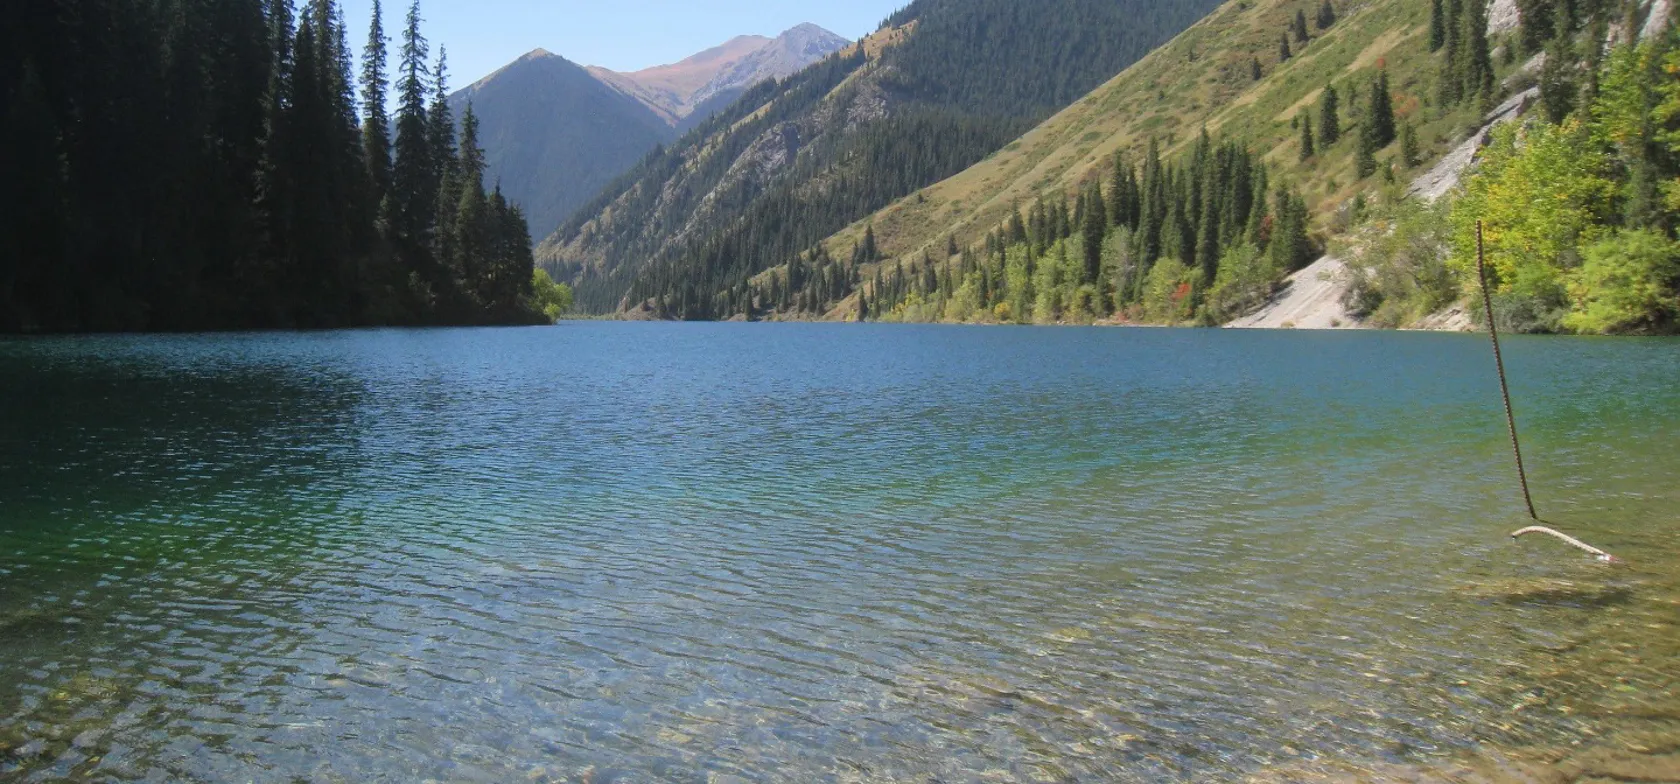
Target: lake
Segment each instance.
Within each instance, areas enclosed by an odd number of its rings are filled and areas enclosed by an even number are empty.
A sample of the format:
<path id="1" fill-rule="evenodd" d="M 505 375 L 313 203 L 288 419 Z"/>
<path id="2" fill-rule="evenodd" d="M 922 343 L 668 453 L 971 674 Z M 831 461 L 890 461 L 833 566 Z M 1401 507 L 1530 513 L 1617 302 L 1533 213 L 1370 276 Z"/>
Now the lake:
<path id="1" fill-rule="evenodd" d="M 1680 341 L 1511 338 L 1506 356 L 1541 516 L 1628 562 L 1609 567 L 1551 540 L 1508 538 L 1525 517 L 1485 335 L 811 325 L 575 324 L 536 329 L 0 340 L 0 777 L 8 780 L 745 782 L 1337 780 L 1352 775 L 1517 778 L 1538 765 L 1680 777 Z"/>

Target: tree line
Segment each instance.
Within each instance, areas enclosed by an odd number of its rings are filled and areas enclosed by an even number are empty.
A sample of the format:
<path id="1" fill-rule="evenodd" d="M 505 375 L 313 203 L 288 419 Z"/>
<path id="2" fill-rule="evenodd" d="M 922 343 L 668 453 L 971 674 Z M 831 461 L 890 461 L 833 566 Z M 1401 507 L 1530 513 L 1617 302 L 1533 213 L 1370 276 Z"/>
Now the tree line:
<path id="1" fill-rule="evenodd" d="M 77 3 L 29 3 L 8 23 L 0 51 L 0 88 L 7 98 L 0 165 L 0 331 L 168 330 L 376 325 L 521 323 L 543 320 L 538 300 L 552 304 L 558 293 L 533 291 L 532 256 L 524 216 L 484 179 L 484 156 L 470 109 L 458 124 L 446 104 L 446 62 L 442 49 L 432 61 L 417 2 L 409 8 L 397 58 L 395 117 L 387 115 L 387 40 L 377 2 L 359 73 L 355 72 L 340 7 L 332 0 L 161 0 L 89 0 Z"/>
<path id="2" fill-rule="evenodd" d="M 839 315 L 858 320 L 1040 323 L 1110 319 L 1172 323 L 1218 323 L 1264 301 L 1280 278 L 1310 261 L 1316 251 L 1309 237 L 1307 205 L 1294 189 L 1275 185 L 1260 157 L 1236 142 L 1216 144 L 1204 132 L 1182 162 L 1166 162 L 1153 142 L 1139 165 L 1118 155 L 1104 175 L 1087 181 L 1074 199 L 1060 193 L 1014 213 L 976 245 L 962 249 L 952 237 L 940 248 L 926 248 L 918 259 L 883 259 L 871 225 L 846 259 L 834 259 L 823 246 L 807 250 L 788 265 L 706 298 L 692 294 L 684 304 L 713 318 L 817 318 Z"/>

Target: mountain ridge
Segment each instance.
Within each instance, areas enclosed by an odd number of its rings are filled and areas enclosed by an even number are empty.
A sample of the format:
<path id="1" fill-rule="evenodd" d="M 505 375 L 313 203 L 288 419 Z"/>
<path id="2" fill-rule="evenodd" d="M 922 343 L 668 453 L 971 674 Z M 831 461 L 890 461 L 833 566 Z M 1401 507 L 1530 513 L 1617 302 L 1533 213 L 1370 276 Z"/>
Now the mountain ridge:
<path id="1" fill-rule="evenodd" d="M 608 86 L 643 103 L 680 130 L 704 120 L 704 107 L 720 108 L 746 89 L 765 80 L 784 78 L 852 43 L 813 23 L 801 23 L 772 38 L 758 35 L 742 35 L 679 61 L 630 72 L 619 72 L 599 66 L 589 66 L 585 70 Z"/>
<path id="2" fill-rule="evenodd" d="M 756 89 L 673 147 L 651 157 L 574 215 L 539 247 L 539 260 L 560 278 L 577 283 L 579 305 L 600 312 L 653 297 L 690 317 L 703 318 L 736 297 L 747 279 L 811 247 L 811 243 L 882 205 L 971 165 L 1187 27 L 1217 4 L 1211 0 L 1056 0 L 1028 5 L 1012 0 L 917 0 L 862 43 L 767 89 Z"/>

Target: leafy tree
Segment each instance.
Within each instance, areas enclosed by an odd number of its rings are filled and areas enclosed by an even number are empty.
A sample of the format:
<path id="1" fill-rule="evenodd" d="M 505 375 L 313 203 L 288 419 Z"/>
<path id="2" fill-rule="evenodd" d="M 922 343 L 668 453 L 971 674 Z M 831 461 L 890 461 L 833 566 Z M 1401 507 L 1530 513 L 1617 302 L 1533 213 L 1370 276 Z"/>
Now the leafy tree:
<path id="1" fill-rule="evenodd" d="M 1660 331 L 1670 328 L 1680 316 L 1680 297 L 1672 286 L 1680 276 L 1680 246 L 1662 233 L 1633 228 L 1585 246 L 1581 268 L 1567 276 L 1572 307 L 1563 324 L 1575 332 L 1602 334 L 1637 331 Z"/>
<path id="2" fill-rule="evenodd" d="M 1575 248 L 1598 240 L 1610 211 L 1614 185 L 1604 176 L 1608 161 L 1582 142 L 1585 132 L 1572 120 L 1559 127 L 1543 124 L 1524 126 L 1509 125 L 1495 131 L 1494 140 L 1452 211 L 1454 234 L 1452 266 L 1462 280 L 1473 280 L 1476 273 L 1476 221 L 1485 223 L 1486 259 L 1495 292 L 1525 304 L 1524 309 L 1540 314 L 1530 326 L 1542 329 L 1556 328 L 1556 316 L 1545 316 L 1563 307 L 1567 300 L 1564 271 Z"/>
<path id="3" fill-rule="evenodd" d="M 1255 310 L 1267 301 L 1275 287 L 1278 274 L 1258 247 L 1251 243 L 1241 243 L 1228 248 L 1218 264 L 1218 274 L 1206 297 L 1206 305 L 1210 319 L 1216 323 L 1228 322 Z"/>
<path id="4" fill-rule="evenodd" d="M 554 282 L 545 270 L 537 269 L 532 272 L 533 303 L 549 322 L 556 321 L 571 311 L 573 300 L 573 291 L 564 284 Z"/>

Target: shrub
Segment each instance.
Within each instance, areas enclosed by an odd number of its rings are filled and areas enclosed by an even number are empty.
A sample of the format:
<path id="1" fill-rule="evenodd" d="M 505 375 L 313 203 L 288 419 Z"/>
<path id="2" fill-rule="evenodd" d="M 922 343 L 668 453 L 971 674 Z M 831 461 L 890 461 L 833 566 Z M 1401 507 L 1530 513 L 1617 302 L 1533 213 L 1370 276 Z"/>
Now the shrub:
<path id="1" fill-rule="evenodd" d="M 1655 232 L 1644 230 L 1628 230 L 1590 245 L 1584 250 L 1582 267 L 1571 276 L 1569 286 L 1572 308 L 1562 323 L 1573 331 L 1596 334 L 1663 331 L 1671 327 L 1680 313 L 1680 300 L 1673 285 L 1680 276 L 1680 245 Z"/>

